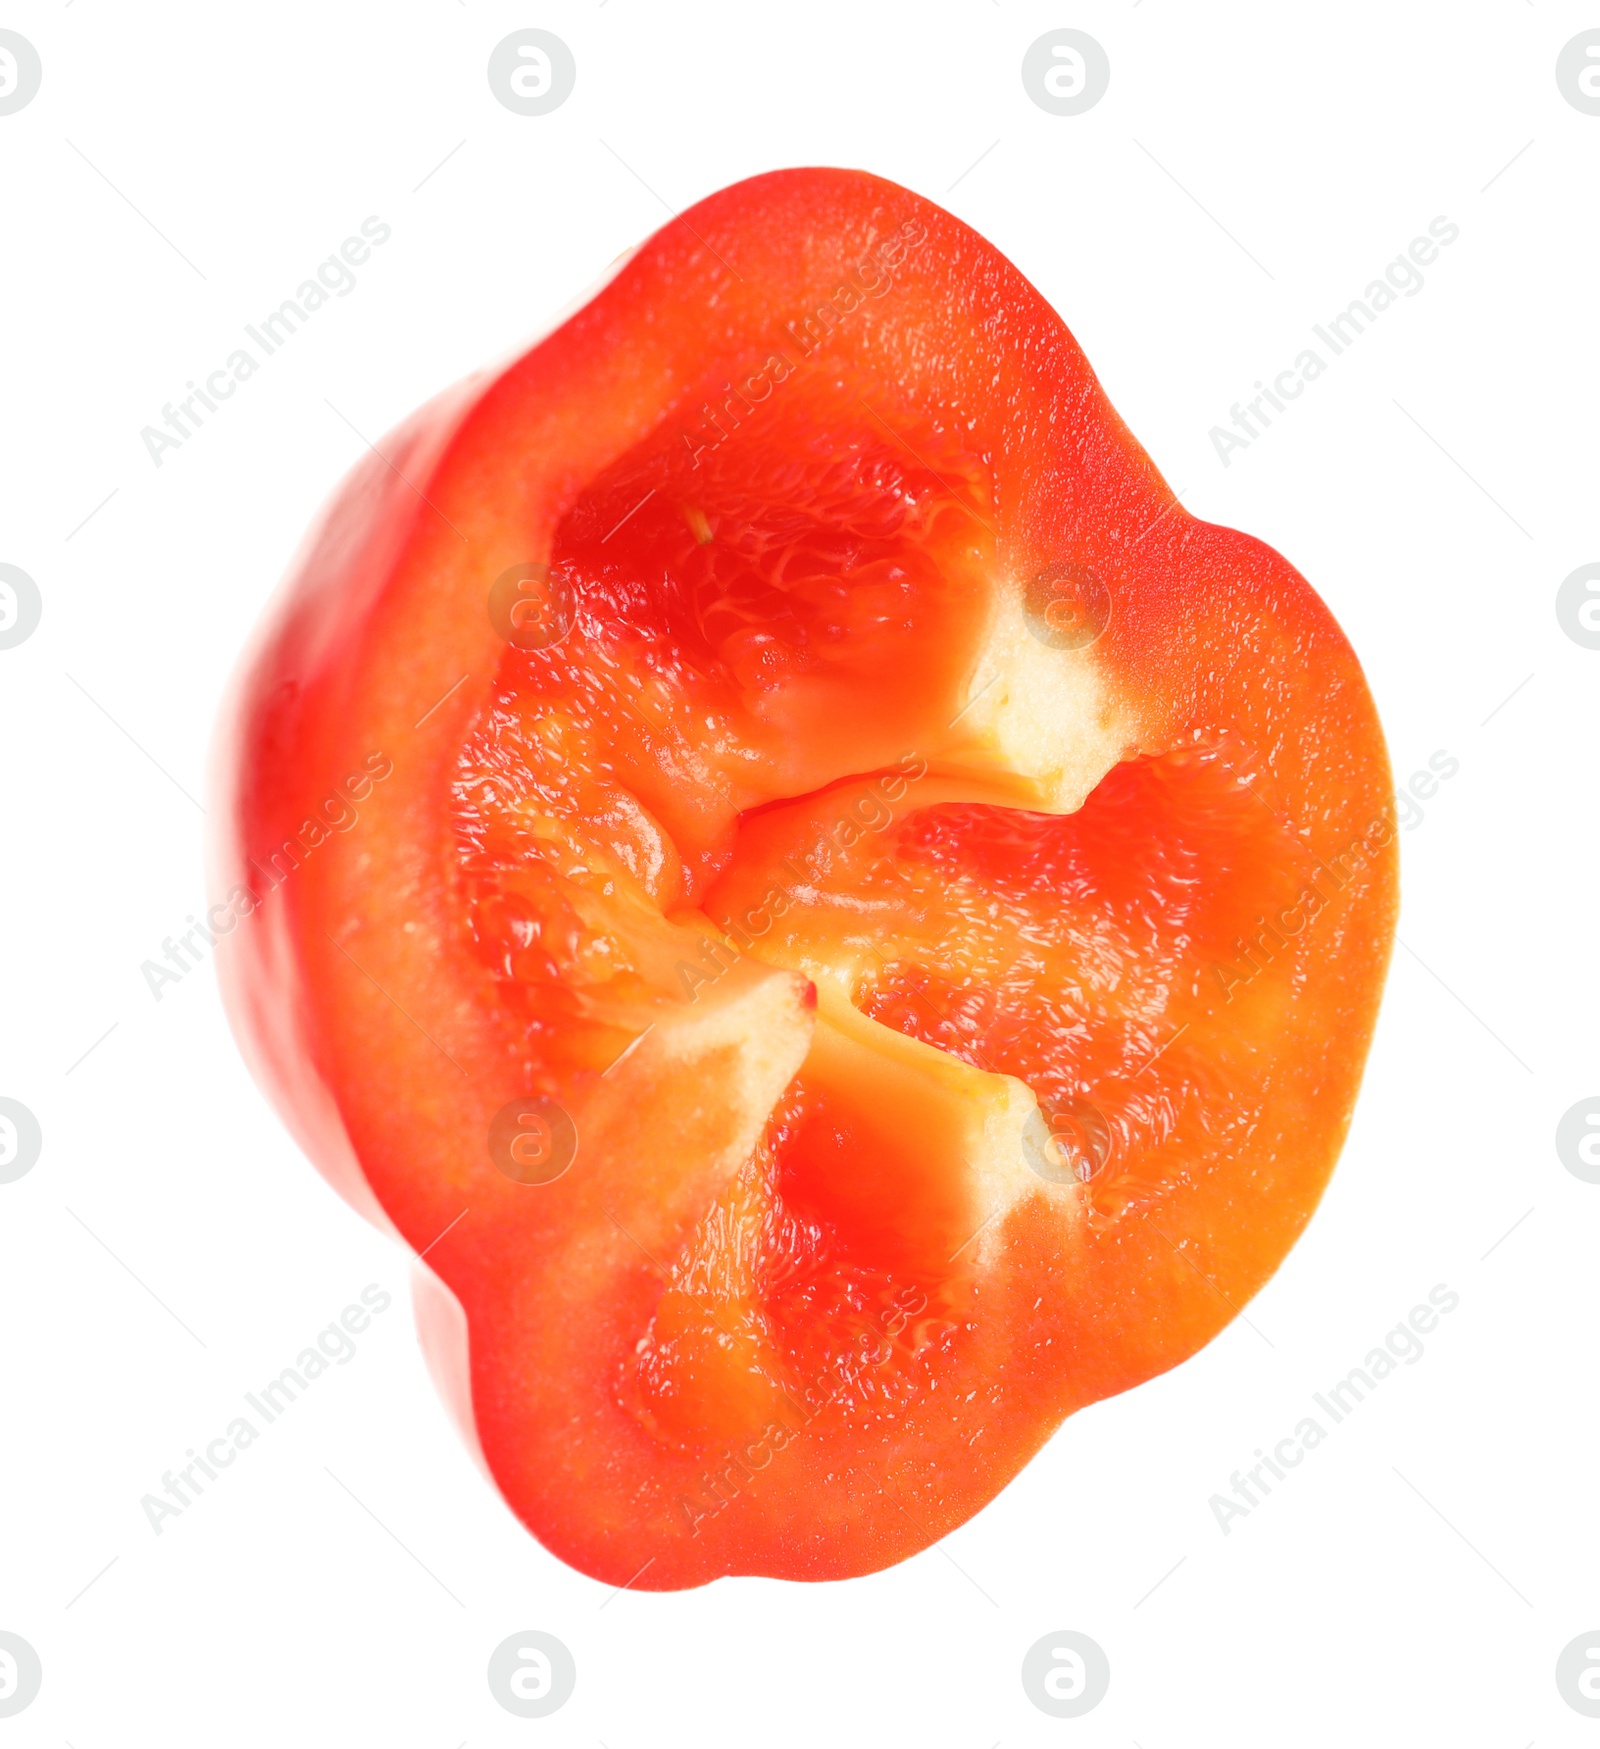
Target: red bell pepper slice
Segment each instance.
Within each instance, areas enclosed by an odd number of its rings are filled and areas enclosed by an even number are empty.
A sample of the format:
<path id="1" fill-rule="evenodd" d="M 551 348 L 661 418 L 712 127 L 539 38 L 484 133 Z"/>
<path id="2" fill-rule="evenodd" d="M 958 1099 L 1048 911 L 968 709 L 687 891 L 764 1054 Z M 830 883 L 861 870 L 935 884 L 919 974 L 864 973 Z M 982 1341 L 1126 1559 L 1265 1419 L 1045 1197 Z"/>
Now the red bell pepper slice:
<path id="1" fill-rule="evenodd" d="M 419 1323 L 441 1387 L 514 1512 L 557 1555 L 607 1583 L 671 1589 L 738 1572 L 823 1580 L 875 1570 L 928 1546 L 992 1498 L 1073 1410 L 1171 1368 L 1216 1335 L 1275 1270 L 1320 1197 L 1349 1121 L 1390 950 L 1397 889 L 1387 756 L 1362 670 L 1325 606 L 1289 564 L 1258 541 L 1188 515 L 1120 421 L 1063 323 L 1012 265 L 958 219 L 865 173 L 805 169 L 741 182 L 664 227 L 548 339 L 429 404 L 352 472 L 311 537 L 238 685 L 222 742 L 216 896 L 237 922 L 221 954 L 228 1009 L 250 1061 L 309 1155 L 349 1199 L 420 1254 Z"/>

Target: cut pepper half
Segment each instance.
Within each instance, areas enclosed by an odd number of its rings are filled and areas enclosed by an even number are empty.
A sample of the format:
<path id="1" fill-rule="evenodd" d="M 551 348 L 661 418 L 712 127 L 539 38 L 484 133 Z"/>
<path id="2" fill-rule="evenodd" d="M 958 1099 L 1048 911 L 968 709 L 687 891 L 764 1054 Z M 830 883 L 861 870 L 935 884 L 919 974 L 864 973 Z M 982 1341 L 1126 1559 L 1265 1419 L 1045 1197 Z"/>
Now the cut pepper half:
<path id="1" fill-rule="evenodd" d="M 221 743 L 217 899 L 237 922 L 220 958 L 230 1014 L 251 1063 L 308 1152 L 341 1192 L 417 1252 L 419 1325 L 443 1392 L 513 1511 L 556 1554 L 606 1583 L 671 1589 L 738 1572 L 817 1580 L 870 1572 L 927 1547 L 988 1502 L 1072 1411 L 1172 1367 L 1219 1332 L 1276 1269 L 1320 1197 L 1349 1121 L 1387 964 L 1397 895 L 1388 767 L 1373 704 L 1351 648 L 1307 582 L 1261 542 L 1190 517 L 1121 423 L 1061 320 L 1010 264 L 959 220 L 865 173 L 805 169 L 741 182 L 668 224 L 547 340 L 426 407 L 350 475 L 312 536 L 246 667 Z"/>

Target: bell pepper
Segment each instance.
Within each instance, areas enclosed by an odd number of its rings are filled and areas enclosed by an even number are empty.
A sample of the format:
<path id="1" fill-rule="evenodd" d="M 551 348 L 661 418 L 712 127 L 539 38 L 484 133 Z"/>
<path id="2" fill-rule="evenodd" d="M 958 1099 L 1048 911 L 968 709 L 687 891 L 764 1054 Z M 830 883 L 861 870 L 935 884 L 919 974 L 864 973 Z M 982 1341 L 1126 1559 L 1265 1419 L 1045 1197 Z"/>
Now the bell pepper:
<path id="1" fill-rule="evenodd" d="M 1221 1331 L 1280 1265 L 1323 1192 L 1351 1116 L 1392 944 L 1397 863 L 1383 735 L 1356 656 L 1308 582 L 1262 542 L 1189 515 L 1118 417 L 1065 325 L 1019 271 L 965 224 L 902 187 L 860 172 L 794 169 L 739 182 L 668 223 L 547 339 L 438 397 L 358 463 L 312 532 L 234 687 L 219 742 L 213 916 L 228 1012 L 248 1060 L 310 1158 L 351 1202 L 416 1253 L 418 1329 L 444 1398 L 511 1509 L 548 1549 L 606 1584 L 672 1589 L 735 1573 L 824 1580 L 882 1569 L 943 1537 L 996 1495 L 1073 1411 L 1174 1367 Z"/>

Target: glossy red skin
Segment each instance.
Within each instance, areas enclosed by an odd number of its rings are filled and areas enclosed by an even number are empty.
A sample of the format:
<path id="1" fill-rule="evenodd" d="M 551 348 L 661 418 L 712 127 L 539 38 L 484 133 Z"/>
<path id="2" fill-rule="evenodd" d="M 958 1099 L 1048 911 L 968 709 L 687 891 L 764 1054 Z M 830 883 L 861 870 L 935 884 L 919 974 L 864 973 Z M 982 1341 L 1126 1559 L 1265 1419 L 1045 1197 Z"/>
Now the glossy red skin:
<path id="1" fill-rule="evenodd" d="M 858 172 L 807 169 L 762 176 L 714 195 L 654 236 L 578 314 L 520 358 L 439 396 L 356 467 L 311 535 L 244 670 L 219 741 L 213 898 L 245 886 L 261 896 L 218 953 L 227 1006 L 248 1060 L 309 1157 L 356 1207 L 419 1253 L 419 1321 L 436 1379 L 513 1510 L 556 1554 L 606 1583 L 673 1589 L 739 1571 L 818 1580 L 877 1570 L 927 1546 L 989 1501 L 1070 1412 L 1168 1368 L 1201 1348 L 1268 1279 L 1311 1214 L 1341 1145 L 1376 1012 L 1397 903 L 1388 764 L 1360 668 L 1327 610 L 1295 570 L 1256 539 L 1191 518 L 1119 420 L 1062 322 L 1012 266 L 961 222 L 905 190 Z M 1150 751 L 1229 733 L 1260 750 L 1270 806 L 1319 857 L 1371 836 L 1365 864 L 1335 896 L 1317 938 L 1294 941 L 1272 974 L 1298 989 L 1294 1040 L 1210 1039 L 1217 1063 L 1256 1078 L 1262 1116 L 1250 1144 L 1200 1182 L 1167 1186 L 1156 1222 L 1090 1227 L 1073 1262 L 1071 1296 L 1041 1294 L 1060 1272 L 1059 1236 L 1041 1203 L 1007 1217 L 1003 1261 L 971 1282 L 971 1324 L 948 1367 L 893 1415 L 827 1405 L 718 1510 L 688 1528 L 681 1500 L 704 1497 L 708 1452 L 668 1453 L 617 1405 L 616 1372 L 662 1290 L 655 1269 L 607 1225 L 579 1172 L 535 1198 L 494 1172 L 482 1143 L 490 1117 L 523 1088 L 485 968 L 464 946 L 449 796 L 455 761 L 503 653 L 483 606 L 490 579 L 540 550 L 582 486 L 669 412 L 697 405 L 702 383 L 759 364 L 785 323 L 832 294 L 867 250 L 904 224 L 927 229 L 913 272 L 857 313 L 854 354 L 897 390 L 899 414 L 971 418 L 992 466 L 1001 551 L 1017 571 L 1078 551 L 1126 579 L 1096 664 Z M 272 892 L 254 869 L 375 753 L 394 763 L 347 834 L 331 834 Z M 676 1206 L 663 1228 L 649 1183 L 618 1211 L 671 1246 L 705 1204 Z"/>

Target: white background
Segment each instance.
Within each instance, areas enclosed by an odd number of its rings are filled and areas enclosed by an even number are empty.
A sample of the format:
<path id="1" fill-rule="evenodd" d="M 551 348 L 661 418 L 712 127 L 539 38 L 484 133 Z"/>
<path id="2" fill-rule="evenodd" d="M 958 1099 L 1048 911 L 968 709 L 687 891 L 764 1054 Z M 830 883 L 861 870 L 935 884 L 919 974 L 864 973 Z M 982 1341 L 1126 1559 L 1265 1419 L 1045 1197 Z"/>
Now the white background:
<path id="1" fill-rule="evenodd" d="M 0 1192 L 0 1623 L 38 1648 L 45 1687 L 0 1744 L 513 1744 L 1141 1744 L 1593 1744 L 1598 1730 L 1557 1696 L 1556 1654 L 1600 1621 L 1595 1491 L 1599 1192 L 1562 1169 L 1552 1140 L 1559 1115 L 1600 1088 L 1594 1017 L 1595 726 L 1600 657 L 1563 636 L 1553 609 L 1560 579 L 1595 559 L 1599 124 L 1557 93 L 1556 53 L 1600 8 L 1554 0 L 1284 8 L 1152 0 L 699 8 L 637 1 L 165 7 L 13 0 L 0 17 L 43 57 L 39 97 L 0 123 L 1 557 L 38 581 L 43 624 L 0 662 L 5 891 L 0 1086 L 43 1123 L 40 1164 Z M 1177 1372 L 1070 1420 L 1020 1480 L 944 1545 L 878 1577 L 816 1587 L 738 1579 L 680 1595 L 613 1594 L 545 1555 L 491 1493 L 445 1421 L 414 1344 L 402 1256 L 335 1198 L 290 1142 L 237 1060 L 208 966 L 153 999 L 139 969 L 201 906 L 207 742 L 237 654 L 317 506 L 365 446 L 443 385 L 532 335 L 674 208 L 765 168 L 815 162 L 871 168 L 946 204 L 1007 253 L 1065 316 L 1121 412 L 1190 509 L 1278 546 L 1329 600 L 1367 666 L 1402 781 L 1442 748 L 1460 763 L 1403 840 L 1403 936 L 1350 1145 L 1310 1231 L 1248 1315 Z M 359 1347 L 158 1538 L 138 1502 L 371 1281 L 397 1296 Z M 139 435 L 372 213 L 394 232 L 335 300 L 157 470 Z M 1461 238 L 1261 439 L 1222 467 L 1207 434 L 1442 213 Z M 1461 1306 L 1259 1509 L 1223 1535 L 1207 1503 L 1441 1281 Z M 526 1626 L 558 1634 L 579 1664 L 575 1698 L 537 1725 L 502 1712 L 484 1682 L 490 1649 Z M 520 119 L 492 100 L 484 69 L 494 43 L 529 24 L 558 32 L 577 57 L 576 94 L 553 115 Z M 1093 1635 L 1112 1662 L 1108 1699 L 1070 1725 L 1034 1710 L 1018 1681 L 1024 1650 L 1063 1626 Z M 1018 69 L 1034 38 L 1064 24 L 1092 32 L 1111 57 L 1110 93 L 1087 115 L 1058 119 L 1027 100 Z"/>

